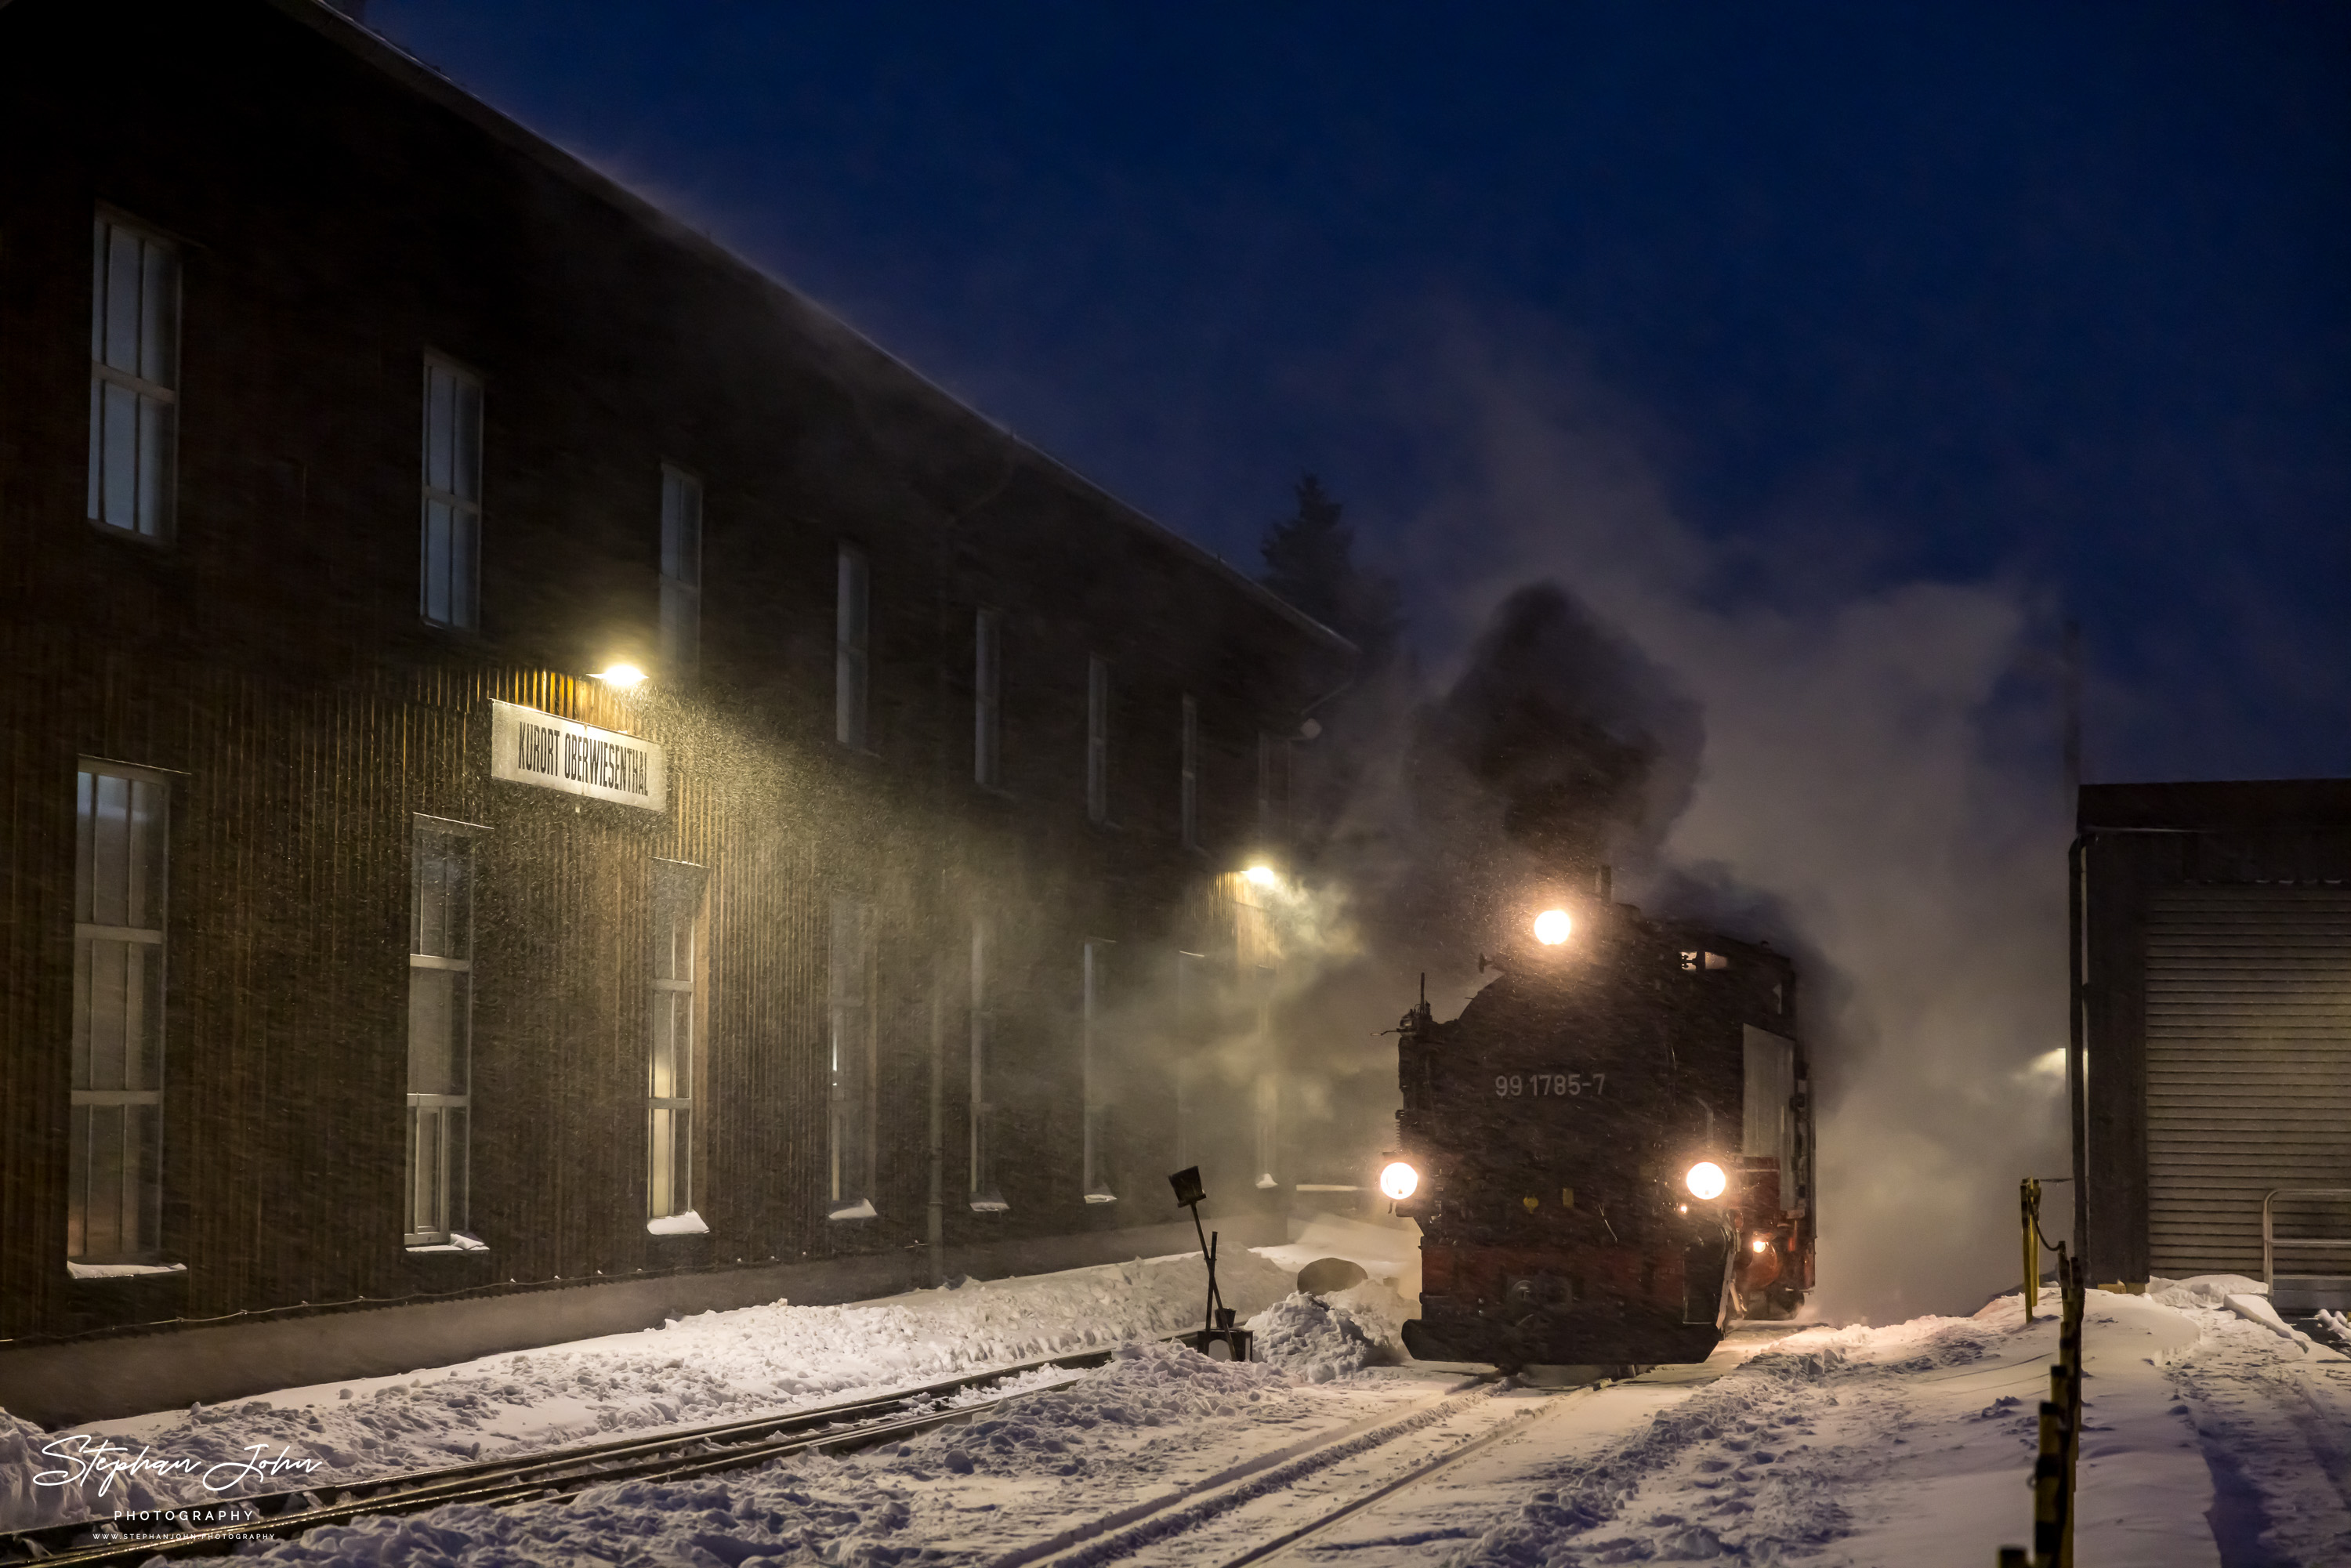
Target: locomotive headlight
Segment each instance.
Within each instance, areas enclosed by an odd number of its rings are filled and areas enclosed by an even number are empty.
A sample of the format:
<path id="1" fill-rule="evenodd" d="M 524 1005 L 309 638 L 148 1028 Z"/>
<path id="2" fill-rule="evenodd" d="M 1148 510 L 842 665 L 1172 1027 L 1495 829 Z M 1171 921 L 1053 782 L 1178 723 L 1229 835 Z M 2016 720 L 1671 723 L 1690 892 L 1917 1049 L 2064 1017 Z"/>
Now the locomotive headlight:
<path id="1" fill-rule="evenodd" d="M 1545 946 L 1557 946 L 1567 942 L 1573 931 L 1573 922 L 1567 911 L 1554 908 L 1543 911 L 1536 918 L 1533 924 L 1533 933 L 1539 942 Z"/>
<path id="2" fill-rule="evenodd" d="M 1379 1187 L 1384 1196 L 1394 1201 L 1401 1201 L 1412 1197 L 1419 1184 L 1419 1174 L 1414 1166 L 1399 1159 L 1385 1165 L 1379 1176 Z"/>
<path id="3" fill-rule="evenodd" d="M 1727 1188 L 1727 1177 L 1720 1166 L 1709 1161 L 1700 1161 L 1690 1167 L 1686 1176 L 1686 1185 L 1692 1195 L 1702 1200 L 1710 1200 L 1719 1197 Z"/>

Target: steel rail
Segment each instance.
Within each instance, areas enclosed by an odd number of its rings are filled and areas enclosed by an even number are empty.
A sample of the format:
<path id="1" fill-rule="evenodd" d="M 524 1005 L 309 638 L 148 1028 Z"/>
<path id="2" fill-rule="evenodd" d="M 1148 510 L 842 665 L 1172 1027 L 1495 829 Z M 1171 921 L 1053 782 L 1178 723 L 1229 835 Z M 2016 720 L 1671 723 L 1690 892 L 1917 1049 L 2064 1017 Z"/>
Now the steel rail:
<path id="1" fill-rule="evenodd" d="M 1047 1539 L 987 1557 L 987 1568 L 1022 1568 L 1040 1562 L 1050 1568 L 1092 1568 L 1163 1542 L 1262 1498 L 1286 1490 L 1295 1483 L 1331 1466 L 1450 1418 L 1474 1396 L 1491 1393 L 1492 1375 L 1458 1382 L 1401 1413 L 1384 1413 L 1259 1454 L 1196 1482 L 1066 1529 Z"/>
<path id="2" fill-rule="evenodd" d="M 1217 1568 L 1240 1568 L 1279 1556 L 1293 1546 L 1423 1480 L 1455 1463 L 1521 1431 L 1572 1404 L 1598 1392 L 1594 1388 L 1583 1387 L 1562 1391 L 1535 1408 L 1507 1417 L 1488 1432 L 1465 1440 L 1313 1519 L 1221 1562 Z"/>
<path id="3" fill-rule="evenodd" d="M 228 1552 L 256 1536 L 284 1537 L 370 1515 L 403 1514 L 455 1502 L 493 1505 L 572 1493 L 598 1485 L 632 1479 L 688 1479 L 807 1451 L 852 1451 L 961 1421 L 1013 1396 L 943 1407 L 936 1402 L 983 1385 L 1046 1369 L 1078 1370 L 1108 1363 L 1115 1351 L 1104 1348 L 988 1368 L 875 1397 L 432 1469 L 387 1475 L 340 1486 L 311 1486 L 162 1509 L 140 1522 L 173 1530 L 174 1517 L 239 1507 L 255 1509 L 256 1516 L 231 1523 L 177 1529 L 175 1534 L 125 1534 L 71 1543 L 114 1522 L 106 1515 L 0 1535 L 0 1563 L 37 1562 L 47 1565 L 142 1563 L 155 1558 Z"/>

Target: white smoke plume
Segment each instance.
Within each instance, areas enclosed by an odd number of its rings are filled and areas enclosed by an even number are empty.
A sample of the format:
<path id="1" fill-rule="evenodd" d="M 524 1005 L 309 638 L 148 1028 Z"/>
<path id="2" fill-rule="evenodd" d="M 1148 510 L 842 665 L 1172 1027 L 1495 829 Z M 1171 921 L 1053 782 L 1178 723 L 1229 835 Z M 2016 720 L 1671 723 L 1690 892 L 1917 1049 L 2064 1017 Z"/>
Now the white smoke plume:
<path id="1" fill-rule="evenodd" d="M 2048 1067 L 2064 1035 L 2064 861 L 2068 831 L 2053 721 L 2030 680 L 2047 625 L 2028 591 L 2012 580 L 1874 582 L 1850 561 L 1868 556 L 1868 535 L 1854 527 L 1781 527 L 1771 538 L 1718 543 L 1684 524 L 1617 419 L 1541 373 L 1457 359 L 1451 401 L 1472 444 L 1458 486 L 1402 535 L 1437 542 L 1413 576 L 1453 583 L 1443 607 L 1458 642 L 1510 592 L 1533 579 L 1558 581 L 1670 674 L 1702 709 L 1703 747 L 1688 806 L 1670 826 L 1656 864 L 1619 877 L 1618 896 L 1664 915 L 1710 915 L 1734 935 L 1768 937 L 1805 956 L 1805 1024 L 1820 1091 L 1821 1310 L 1834 1319 L 1973 1308 L 2017 1275 L 2016 1180 L 2064 1172 L 2061 1076 Z M 1445 634 L 1422 607 L 1423 643 Z"/>

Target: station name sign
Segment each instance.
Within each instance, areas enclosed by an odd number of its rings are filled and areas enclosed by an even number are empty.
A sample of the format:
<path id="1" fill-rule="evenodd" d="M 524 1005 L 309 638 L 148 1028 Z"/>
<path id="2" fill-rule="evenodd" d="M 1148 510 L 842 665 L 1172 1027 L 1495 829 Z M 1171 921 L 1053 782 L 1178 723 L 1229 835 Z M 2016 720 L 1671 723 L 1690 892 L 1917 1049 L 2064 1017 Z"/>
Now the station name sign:
<path id="1" fill-rule="evenodd" d="M 656 811 L 666 810 L 666 759 L 663 748 L 656 744 L 507 703 L 492 701 L 492 778 Z"/>

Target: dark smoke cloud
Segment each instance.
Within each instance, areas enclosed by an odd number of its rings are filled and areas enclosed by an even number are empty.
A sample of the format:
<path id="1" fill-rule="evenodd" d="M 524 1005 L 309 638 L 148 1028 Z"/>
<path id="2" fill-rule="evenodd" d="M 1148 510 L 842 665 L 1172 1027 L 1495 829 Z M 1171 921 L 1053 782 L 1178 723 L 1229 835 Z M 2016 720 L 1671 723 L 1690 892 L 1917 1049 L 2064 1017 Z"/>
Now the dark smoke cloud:
<path id="1" fill-rule="evenodd" d="M 1416 790 L 1423 822 L 1469 802 L 1499 809 L 1499 830 L 1522 852 L 1567 874 L 1584 874 L 1602 865 L 1648 860 L 1692 796 L 1704 736 L 1698 706 L 1666 672 L 1556 582 L 1519 588 L 1497 606 L 1470 653 L 1466 669 L 1420 727 Z"/>

